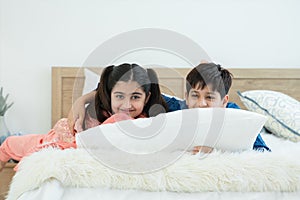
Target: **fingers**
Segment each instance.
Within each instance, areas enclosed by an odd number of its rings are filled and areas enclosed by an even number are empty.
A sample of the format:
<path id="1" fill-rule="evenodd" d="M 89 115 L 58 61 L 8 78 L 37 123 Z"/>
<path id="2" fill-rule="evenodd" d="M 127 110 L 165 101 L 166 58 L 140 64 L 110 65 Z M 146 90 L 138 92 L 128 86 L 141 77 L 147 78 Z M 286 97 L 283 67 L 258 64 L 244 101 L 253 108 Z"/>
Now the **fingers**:
<path id="1" fill-rule="evenodd" d="M 72 109 L 69 111 L 68 116 L 68 125 L 70 130 L 73 135 L 74 135 L 79 132 L 83 131 L 82 124 L 83 124 L 84 114 L 83 114 L 79 112 L 76 112 L 72 106 Z M 78 108 L 77 110 L 79 110 Z M 83 112 L 84 113 L 84 109 Z"/>
<path id="2" fill-rule="evenodd" d="M 68 119 L 67 122 L 68 120 L 68 125 L 70 130 L 73 135 L 76 133 L 74 128 L 75 124 L 75 120 L 72 111 L 70 111 L 68 115 Z"/>
<path id="3" fill-rule="evenodd" d="M 214 150 L 213 149 L 212 147 L 204 146 L 194 146 L 192 152 L 191 150 L 192 155 L 194 155 L 200 152 L 205 153 L 210 153 Z"/>
<path id="4" fill-rule="evenodd" d="M 74 132 L 75 134 L 83 131 L 82 125 L 83 123 L 83 119 L 82 118 L 78 118 L 75 122 L 74 127 Z"/>
<path id="5" fill-rule="evenodd" d="M 79 132 L 83 131 L 83 123 L 85 116 L 85 102 L 80 98 L 74 102 L 70 111 L 69 110 L 68 120 L 69 126 L 71 133 L 75 134 Z"/>
<path id="6" fill-rule="evenodd" d="M 199 154 L 199 150 L 192 150 L 191 153 L 193 155 L 197 154 L 198 152 Z"/>
<path id="7" fill-rule="evenodd" d="M 73 121 L 68 118 L 67 123 L 68 121 L 68 125 L 70 132 L 74 134 L 74 125 Z"/>

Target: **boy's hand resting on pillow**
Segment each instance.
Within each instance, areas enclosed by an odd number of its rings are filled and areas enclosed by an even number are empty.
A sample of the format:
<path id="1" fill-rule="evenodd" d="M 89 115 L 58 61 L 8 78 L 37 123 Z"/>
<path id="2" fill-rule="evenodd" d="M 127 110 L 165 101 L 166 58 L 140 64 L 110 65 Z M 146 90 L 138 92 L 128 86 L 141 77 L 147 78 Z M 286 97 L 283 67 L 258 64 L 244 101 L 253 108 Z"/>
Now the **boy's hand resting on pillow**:
<path id="1" fill-rule="evenodd" d="M 214 150 L 213 149 L 212 147 L 204 146 L 194 146 L 192 151 L 190 152 L 194 155 L 200 152 L 205 153 L 210 153 Z"/>

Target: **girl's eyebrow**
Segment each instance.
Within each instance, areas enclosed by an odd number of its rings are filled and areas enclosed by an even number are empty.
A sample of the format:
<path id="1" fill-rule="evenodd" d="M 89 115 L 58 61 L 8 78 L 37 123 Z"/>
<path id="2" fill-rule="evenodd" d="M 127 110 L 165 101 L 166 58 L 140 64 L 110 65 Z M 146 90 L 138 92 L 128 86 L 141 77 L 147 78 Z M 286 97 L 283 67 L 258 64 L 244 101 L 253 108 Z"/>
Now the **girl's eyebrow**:
<path id="1" fill-rule="evenodd" d="M 134 92 L 130 94 L 134 95 L 142 95 L 142 93 L 138 92 Z"/>
<path id="2" fill-rule="evenodd" d="M 133 95 L 142 95 L 142 93 L 138 92 L 134 92 L 129 94 Z M 116 91 L 114 92 L 112 93 L 114 94 L 126 94 L 124 92 Z"/>
<path id="3" fill-rule="evenodd" d="M 125 94 L 122 92 L 116 91 L 114 92 L 112 93 L 114 94 Z"/>

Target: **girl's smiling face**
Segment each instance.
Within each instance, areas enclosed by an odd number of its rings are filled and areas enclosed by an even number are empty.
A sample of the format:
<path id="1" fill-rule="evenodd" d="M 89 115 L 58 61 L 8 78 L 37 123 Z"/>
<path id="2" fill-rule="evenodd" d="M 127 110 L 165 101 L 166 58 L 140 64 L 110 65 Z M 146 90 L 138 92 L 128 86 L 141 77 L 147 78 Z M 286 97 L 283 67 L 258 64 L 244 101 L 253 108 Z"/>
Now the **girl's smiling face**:
<path id="1" fill-rule="evenodd" d="M 126 82 L 122 81 L 118 81 L 113 88 L 111 94 L 111 106 L 113 114 L 120 113 L 124 113 L 129 115 L 130 117 L 135 118 L 141 114 L 142 114 L 144 107 L 148 100 L 150 95 L 146 96 L 146 94 L 139 84 L 135 81 L 130 81 Z"/>

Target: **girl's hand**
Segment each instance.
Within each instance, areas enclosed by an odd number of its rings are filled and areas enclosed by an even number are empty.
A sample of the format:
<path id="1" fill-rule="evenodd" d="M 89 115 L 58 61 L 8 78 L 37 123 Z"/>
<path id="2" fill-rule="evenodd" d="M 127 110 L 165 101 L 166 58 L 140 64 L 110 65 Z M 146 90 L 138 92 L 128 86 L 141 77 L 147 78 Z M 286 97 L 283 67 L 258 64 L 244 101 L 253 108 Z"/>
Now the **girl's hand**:
<path id="1" fill-rule="evenodd" d="M 71 133 L 75 134 L 78 132 L 84 131 L 83 130 L 83 123 L 85 116 L 85 105 L 90 103 L 94 101 L 95 97 L 96 91 L 92 91 L 92 92 L 86 94 L 80 97 L 76 100 L 72 106 L 71 110 L 69 111 L 68 118 L 68 123 Z"/>
<path id="2" fill-rule="evenodd" d="M 72 106 L 71 110 L 69 111 L 68 118 L 68 122 L 69 128 L 72 134 L 74 134 L 74 135 L 79 132 L 83 131 L 83 129 L 82 127 L 85 116 L 85 104 L 80 98 L 76 100 Z"/>

